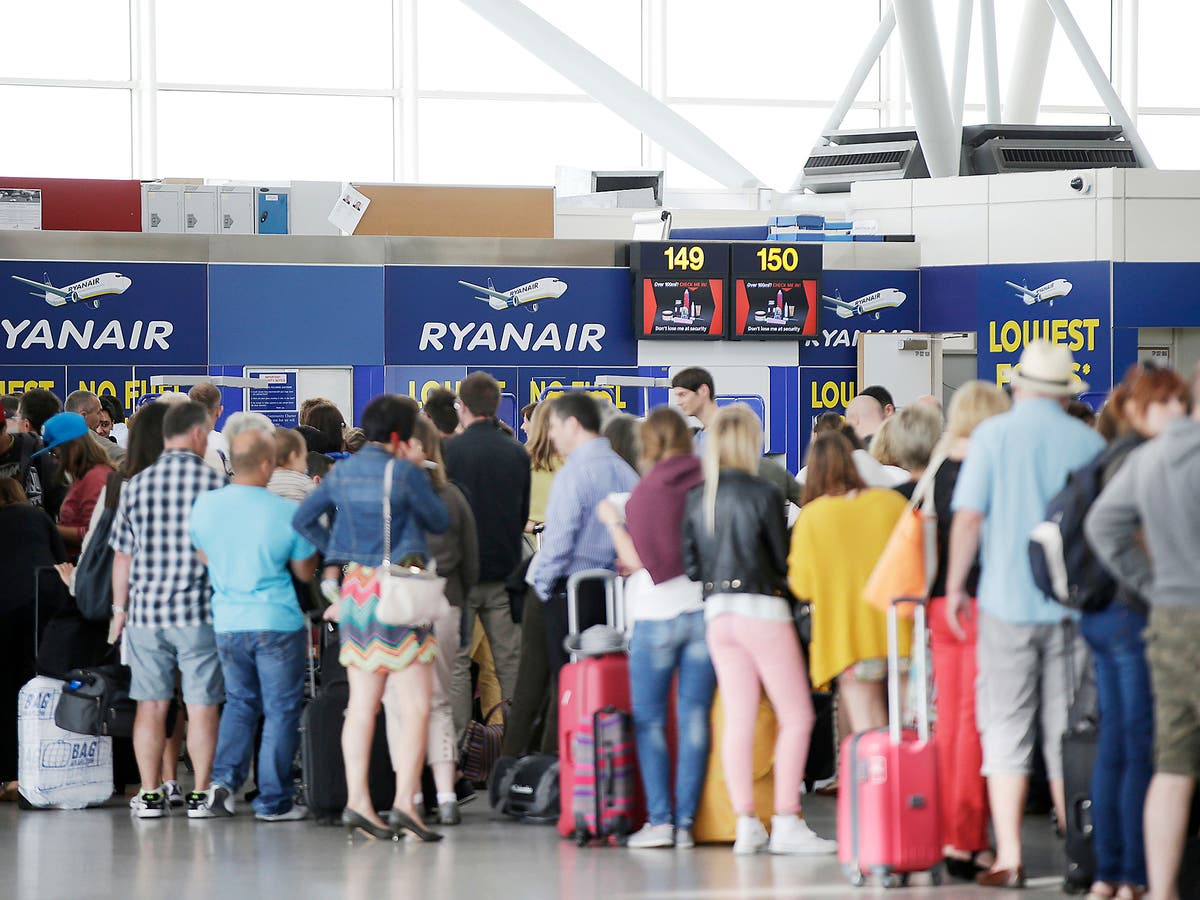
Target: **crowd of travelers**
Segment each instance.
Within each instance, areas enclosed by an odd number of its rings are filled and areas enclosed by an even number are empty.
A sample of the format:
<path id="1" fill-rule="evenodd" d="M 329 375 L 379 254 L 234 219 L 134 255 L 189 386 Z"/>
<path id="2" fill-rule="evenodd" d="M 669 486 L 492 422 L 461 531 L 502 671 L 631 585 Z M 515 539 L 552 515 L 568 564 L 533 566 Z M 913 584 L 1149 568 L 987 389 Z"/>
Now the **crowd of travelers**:
<path id="1" fill-rule="evenodd" d="M 1091 800 L 1096 866 L 1090 900 L 1171 899 L 1185 844 L 1200 753 L 1200 503 L 1200 408 L 1192 385 L 1169 369 L 1135 365 L 1094 416 L 1066 347 L 1032 341 L 1006 389 L 976 380 L 956 390 L 945 411 L 933 396 L 897 408 L 885 387 L 864 388 L 844 412 L 815 418 L 804 466 L 796 476 L 765 454 L 762 422 L 744 403 L 721 404 L 711 373 L 692 367 L 674 374 L 670 402 L 636 418 L 583 391 L 559 392 L 520 410 L 522 442 L 499 420 L 500 384 L 481 371 L 418 402 L 386 393 L 367 404 L 354 430 L 331 401 L 306 400 L 294 429 L 249 412 L 224 416 L 220 390 L 209 383 L 142 403 L 127 423 L 120 405 L 82 389 L 61 400 L 43 389 L 3 398 L 0 435 L 0 560 L 8 576 L 0 632 L 5 663 L 0 773 L 7 799 L 16 795 L 16 692 L 47 664 L 34 636 L 71 617 L 70 604 L 38 614 L 39 573 L 53 566 L 68 591 L 102 510 L 116 508 L 107 542 L 112 554 L 112 621 L 98 630 L 75 623 L 73 652 L 102 658 L 118 640 L 136 704 L 133 815 L 152 820 L 180 807 L 196 819 L 233 816 L 250 783 L 253 814 L 264 823 L 306 819 L 293 776 L 313 623 L 301 607 L 304 596 L 338 629 L 333 653 L 350 686 L 341 741 L 347 787 L 343 824 L 380 839 L 404 832 L 436 842 L 474 792 L 462 775 L 460 749 L 472 720 L 506 705 L 503 753 L 556 752 L 557 677 L 568 661 L 567 582 L 575 572 L 606 568 L 624 576 L 632 713 L 648 819 L 628 848 L 690 847 L 711 753 L 718 752 L 735 823 L 734 853 L 835 854 L 837 842 L 810 829 L 801 806 L 815 727 L 812 689 L 836 692 L 838 736 L 887 727 L 889 711 L 886 615 L 863 599 L 867 581 L 916 491 L 930 489 L 937 516 L 937 567 L 928 603 L 932 683 L 908 687 L 934 696 L 944 862 L 950 875 L 990 887 L 1025 886 L 1022 827 L 1032 783 L 1044 778 L 1060 836 L 1068 824 L 1062 737 L 1081 722 L 1099 722 Z M 1086 517 L 1087 545 L 1116 582 L 1081 613 L 1048 599 L 1032 573 L 1027 539 L 1073 471 L 1099 465 L 1102 486 Z M 394 567 L 444 578 L 446 605 L 435 621 L 394 623 L 382 614 L 386 582 Z M 764 693 L 775 713 L 773 808 L 755 807 L 755 719 Z M 396 783 L 389 812 L 372 801 L 368 769 L 381 709 Z M 604 620 L 603 603 L 583 604 L 578 630 Z M 185 794 L 177 774 L 183 740 L 195 780 Z M 715 695 L 724 707 L 720 734 L 709 728 Z M 902 659 L 915 644 L 909 623 L 898 636 Z"/>

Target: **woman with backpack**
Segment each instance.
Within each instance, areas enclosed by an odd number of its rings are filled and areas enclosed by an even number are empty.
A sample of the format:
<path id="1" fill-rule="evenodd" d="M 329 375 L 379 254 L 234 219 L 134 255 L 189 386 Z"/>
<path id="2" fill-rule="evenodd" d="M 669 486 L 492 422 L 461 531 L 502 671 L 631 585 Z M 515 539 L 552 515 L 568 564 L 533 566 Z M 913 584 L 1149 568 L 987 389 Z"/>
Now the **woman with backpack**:
<path id="1" fill-rule="evenodd" d="M 1088 900 L 1138 900 L 1145 893 L 1147 881 L 1142 812 L 1153 768 L 1154 703 L 1143 635 L 1149 619 L 1146 601 L 1133 590 L 1121 584 L 1106 604 L 1082 613 L 1080 629 L 1095 658 L 1100 719 L 1096 758 L 1091 784 L 1096 870 Z M 1102 483 L 1109 483 L 1134 448 L 1163 432 L 1172 419 L 1185 415 L 1190 405 L 1188 386 L 1174 370 L 1146 366 L 1132 368 L 1107 402 L 1122 431 L 1102 454 Z"/>

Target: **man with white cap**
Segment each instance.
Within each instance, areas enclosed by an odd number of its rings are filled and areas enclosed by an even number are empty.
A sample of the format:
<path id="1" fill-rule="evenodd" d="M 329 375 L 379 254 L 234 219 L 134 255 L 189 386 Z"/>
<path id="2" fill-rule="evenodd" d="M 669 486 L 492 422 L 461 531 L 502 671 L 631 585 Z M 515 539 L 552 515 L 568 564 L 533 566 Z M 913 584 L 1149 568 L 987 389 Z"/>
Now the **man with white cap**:
<path id="1" fill-rule="evenodd" d="M 995 864 L 977 877 L 978 885 L 1015 888 L 1024 885 L 1020 833 L 1038 729 L 1060 827 L 1066 822 L 1060 745 L 1074 688 L 1066 683 L 1071 670 L 1077 680 L 1083 671 L 1083 646 L 1074 628 L 1064 621 L 1072 614 L 1046 598 L 1032 580 L 1027 547 L 1029 533 L 1043 519 L 1047 502 L 1064 486 L 1068 474 L 1094 458 L 1105 446 L 1099 435 L 1065 412 L 1064 403 L 1088 387 L 1074 373 L 1074 360 L 1068 347 L 1037 339 L 1027 345 L 1012 378 L 1014 408 L 977 426 L 955 488 L 947 581 L 947 615 L 951 629 L 961 635 L 959 616 L 969 609 L 965 583 L 978 549 L 983 569 L 979 586 L 977 717 L 997 848 Z M 1069 667 L 1067 653 L 1076 659 Z"/>

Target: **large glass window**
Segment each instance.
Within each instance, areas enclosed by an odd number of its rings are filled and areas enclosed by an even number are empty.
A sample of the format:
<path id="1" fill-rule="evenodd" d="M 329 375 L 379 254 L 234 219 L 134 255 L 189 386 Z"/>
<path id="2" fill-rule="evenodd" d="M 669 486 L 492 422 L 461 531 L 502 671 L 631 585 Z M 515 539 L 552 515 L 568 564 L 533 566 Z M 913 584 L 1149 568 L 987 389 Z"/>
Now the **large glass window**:
<path id="1" fill-rule="evenodd" d="M 640 164 L 640 132 L 598 104 L 585 102 L 509 101 L 428 99 L 420 101 L 418 129 L 420 181 L 449 183 L 553 185 L 557 164 L 588 168 L 637 168 Z"/>
<path id="2" fill-rule="evenodd" d="M 16 176 L 126 179 L 131 177 L 131 111 L 130 92 L 126 90 L 15 86 L 0 86 L 0 109 L 4 110 L 7 125 L 5 139 L 0 142 L 0 175 Z"/>
<path id="3" fill-rule="evenodd" d="M 388 0 L 340 0 L 336 3 L 308 0 L 207 0 L 201 6 L 183 2 L 160 2 L 155 6 L 158 37 L 157 75 L 160 82 L 209 84 L 339 88 L 390 88 L 392 84 L 392 3 Z"/>
<path id="4" fill-rule="evenodd" d="M 1139 37 L 1139 101 L 1142 106 L 1200 107 L 1200 84 L 1190 70 L 1189 62 L 1196 51 L 1196 36 L 1200 27 L 1200 7 L 1192 3 L 1156 1 L 1140 3 Z"/>
<path id="5" fill-rule="evenodd" d="M 1161 169 L 1200 169 L 1200 116 L 1188 115 L 1143 115 L 1137 120 L 1138 130 L 1157 167 Z"/>
<path id="6" fill-rule="evenodd" d="M 675 108 L 716 142 L 769 187 L 787 191 L 801 171 L 829 114 L 829 108 L 812 108 L 678 104 Z M 674 188 L 714 188 L 720 185 L 682 160 L 669 154 L 665 177 L 666 184 Z M 843 129 L 879 127 L 879 112 L 874 109 L 851 109 L 843 123 Z"/>
<path id="7" fill-rule="evenodd" d="M 582 93 L 579 88 L 462 3 L 443 0 L 420 0 L 418 11 L 419 49 L 418 53 L 419 85 L 422 90 L 539 93 Z M 607 0 L 603 3 L 525 0 L 526 6 L 637 84 L 641 78 L 641 6 L 639 0 Z"/>
<path id="8" fill-rule="evenodd" d="M 1101 101 L 1065 34 L 1056 23 L 1054 31 L 1041 100 L 1042 105 L 1101 106 Z M 1019 45 L 1021 21 L 1026 3 L 1009 0 L 995 4 L 999 87 L 1003 104 L 1013 71 L 1022 49 Z M 1070 8 L 1104 71 L 1110 72 L 1111 40 L 1111 0 L 1072 0 Z M 972 32 L 965 100 L 972 104 L 984 104 L 986 96 L 983 60 L 982 31 L 979 11 L 976 7 L 972 19 Z M 933 0 L 947 81 L 951 82 L 957 26 L 958 0 Z M 982 121 L 969 112 L 965 121 Z M 1039 122 L 1052 121 L 1042 115 Z"/>
<path id="9" fill-rule="evenodd" d="M 667 91 L 673 97 L 699 97 L 765 99 L 833 99 L 839 96 L 879 21 L 879 0 L 793 0 L 785 3 L 774 0 L 667 0 L 666 18 Z M 873 78 L 863 87 L 859 100 L 878 99 L 878 78 Z"/>
<path id="10" fill-rule="evenodd" d="M 237 94 L 229 93 L 164 91 L 159 94 L 159 173 L 163 175 L 251 180 L 335 180 L 394 181 L 392 104 L 390 99 L 324 96 Z"/>
<path id="11" fill-rule="evenodd" d="M 0 5 L 0 77 L 39 79 L 43 78 L 111 81 L 128 79 L 130 75 L 130 33 L 129 0 L 9 0 Z"/>

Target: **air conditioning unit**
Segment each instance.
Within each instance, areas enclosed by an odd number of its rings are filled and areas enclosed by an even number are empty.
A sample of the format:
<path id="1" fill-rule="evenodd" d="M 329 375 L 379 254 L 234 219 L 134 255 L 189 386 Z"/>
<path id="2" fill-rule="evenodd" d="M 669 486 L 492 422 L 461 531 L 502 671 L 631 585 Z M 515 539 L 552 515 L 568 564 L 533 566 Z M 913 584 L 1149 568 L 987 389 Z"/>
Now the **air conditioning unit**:
<path id="1" fill-rule="evenodd" d="M 1121 126 L 1081 126 L 979 125 L 964 127 L 963 132 L 963 174 L 994 174 L 1102 168 L 1139 168 L 1133 148 L 1125 139 Z"/>
<path id="2" fill-rule="evenodd" d="M 810 190 L 817 193 L 849 191 L 852 183 L 859 181 L 878 181 L 928 177 L 928 171 L 915 129 L 860 129 L 823 132 L 820 143 L 811 150 L 796 188 Z"/>

